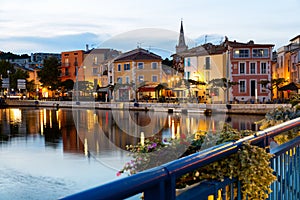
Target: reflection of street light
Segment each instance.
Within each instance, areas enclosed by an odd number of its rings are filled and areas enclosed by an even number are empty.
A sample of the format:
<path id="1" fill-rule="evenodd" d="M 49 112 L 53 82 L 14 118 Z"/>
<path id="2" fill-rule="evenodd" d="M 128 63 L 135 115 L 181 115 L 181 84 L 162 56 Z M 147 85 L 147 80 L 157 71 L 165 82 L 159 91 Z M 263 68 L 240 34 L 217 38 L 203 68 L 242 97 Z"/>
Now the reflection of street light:
<path id="1" fill-rule="evenodd" d="M 80 103 L 79 102 L 79 96 L 78 81 L 78 65 L 76 61 L 75 63 L 76 77 L 76 104 Z"/>
<path id="2" fill-rule="evenodd" d="M 9 73 L 10 75 L 10 70 L 7 70 L 8 80 L 8 97 L 10 97 L 10 80 Z"/>
<path id="3" fill-rule="evenodd" d="M 84 71 L 83 72 L 83 76 L 85 82 L 85 72 L 86 66 L 83 66 Z"/>

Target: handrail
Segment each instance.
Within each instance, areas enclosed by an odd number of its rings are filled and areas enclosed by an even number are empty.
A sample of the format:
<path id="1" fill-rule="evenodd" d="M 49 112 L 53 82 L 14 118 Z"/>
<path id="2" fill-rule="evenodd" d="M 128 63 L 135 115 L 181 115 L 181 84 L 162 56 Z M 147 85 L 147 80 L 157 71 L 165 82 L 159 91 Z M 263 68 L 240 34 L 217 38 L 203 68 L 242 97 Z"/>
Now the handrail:
<path id="1" fill-rule="evenodd" d="M 243 138 L 235 142 L 230 142 L 216 146 L 207 149 L 193 154 L 165 164 L 161 166 L 153 168 L 125 178 L 113 181 L 97 187 L 90 189 L 65 197 L 61 198 L 63 200 L 103 199 L 124 199 L 145 191 L 145 196 L 151 192 L 155 191 L 155 199 L 175 199 L 175 182 L 177 177 L 191 171 L 225 157 L 236 152 L 244 142 L 248 141 L 253 144 L 257 144 L 263 142 L 268 146 L 268 138 L 273 137 L 281 133 L 300 126 L 300 118 L 294 119 L 258 132 L 254 135 Z M 168 192 L 172 194 L 166 194 L 166 188 L 170 190 Z"/>

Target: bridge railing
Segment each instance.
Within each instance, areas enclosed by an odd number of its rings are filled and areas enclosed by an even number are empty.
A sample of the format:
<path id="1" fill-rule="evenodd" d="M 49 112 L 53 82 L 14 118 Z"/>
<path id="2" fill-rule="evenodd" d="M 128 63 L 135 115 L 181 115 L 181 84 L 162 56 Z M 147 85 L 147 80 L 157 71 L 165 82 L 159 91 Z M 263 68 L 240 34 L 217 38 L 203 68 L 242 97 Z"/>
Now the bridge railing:
<path id="1" fill-rule="evenodd" d="M 234 199 L 233 190 L 236 186 L 238 192 L 237 197 L 241 200 L 240 183 L 233 179 L 226 179 L 221 182 L 218 181 L 204 182 L 195 187 L 188 190 L 180 195 L 176 195 L 176 179 L 181 176 L 187 173 L 233 154 L 237 152 L 244 142 L 248 141 L 252 144 L 267 147 L 270 143 L 270 139 L 277 135 L 295 128 L 300 127 L 300 117 L 259 132 L 254 135 L 243 138 L 235 142 L 228 142 L 196 153 L 165 164 L 121 179 L 62 198 L 60 198 L 65 200 L 102 199 L 125 199 L 133 196 L 137 194 L 143 193 L 145 200 L 152 199 L 156 199 L 160 200 L 167 199 L 193 199 L 197 197 L 203 199 L 207 199 L 210 195 L 217 199 L 221 190 L 223 199 Z M 278 180 L 272 184 L 272 193 L 270 199 L 290 199 L 286 197 L 300 197 L 299 189 L 300 179 L 300 152 L 299 152 L 300 138 L 299 137 L 287 143 L 270 150 L 275 156 L 271 161 L 272 165 Z M 228 190 L 231 195 L 228 196 Z"/>

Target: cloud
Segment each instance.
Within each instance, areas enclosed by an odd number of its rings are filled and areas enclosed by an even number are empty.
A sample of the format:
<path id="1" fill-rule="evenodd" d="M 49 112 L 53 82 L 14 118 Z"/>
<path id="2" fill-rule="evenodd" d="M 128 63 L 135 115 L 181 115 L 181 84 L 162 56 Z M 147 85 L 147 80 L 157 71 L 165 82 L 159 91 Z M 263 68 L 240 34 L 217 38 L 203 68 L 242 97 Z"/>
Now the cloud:
<path id="1" fill-rule="evenodd" d="M 79 34 L 75 34 L 58 36 L 50 37 L 33 37 L 29 36 L 25 37 L 11 37 L 0 39 L 0 50 L 5 51 L 12 51 L 15 53 L 23 53 L 44 52 L 52 52 L 59 53 L 63 51 L 76 50 L 81 49 L 85 49 L 85 44 L 94 45 L 98 44 L 102 41 L 111 36 L 107 35 L 108 34 L 99 35 L 92 33 L 81 33 Z"/>

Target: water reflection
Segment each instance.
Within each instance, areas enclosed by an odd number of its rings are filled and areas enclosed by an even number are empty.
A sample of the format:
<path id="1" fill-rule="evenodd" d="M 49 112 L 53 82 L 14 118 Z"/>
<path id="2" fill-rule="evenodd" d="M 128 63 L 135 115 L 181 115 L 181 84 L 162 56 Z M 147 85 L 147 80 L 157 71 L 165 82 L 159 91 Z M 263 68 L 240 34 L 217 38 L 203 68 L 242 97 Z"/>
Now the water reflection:
<path id="1" fill-rule="evenodd" d="M 61 109 L 57 110 L 51 109 L 45 109 L 13 108 L 9 109 L 0 109 L 0 140 L 7 141 L 14 137 L 25 137 L 29 135 L 39 134 L 44 137 L 45 144 L 50 147 L 57 148 L 61 142 L 64 152 L 75 153 L 83 153 L 87 155 L 91 152 L 98 154 L 104 153 L 108 154 L 119 150 L 126 149 L 126 145 L 131 144 L 135 144 L 140 141 L 141 133 L 148 137 L 155 136 L 163 139 L 168 138 L 179 138 L 183 134 L 191 134 L 199 130 L 205 130 L 218 131 L 222 126 L 224 121 L 229 122 L 235 129 L 247 129 L 256 130 L 259 128 L 253 123 L 263 118 L 263 116 L 258 116 L 246 115 L 248 116 L 234 115 L 226 116 L 226 119 L 218 115 L 207 117 L 203 115 L 195 114 L 171 114 L 155 112 L 114 111 L 102 110 L 88 110 L 80 109 L 76 110 L 68 109 Z"/>

